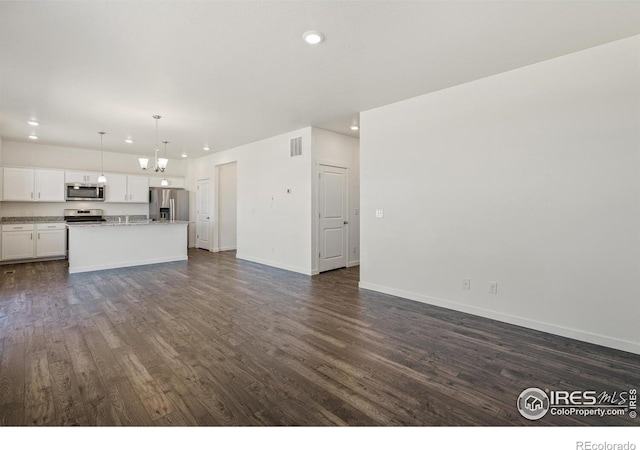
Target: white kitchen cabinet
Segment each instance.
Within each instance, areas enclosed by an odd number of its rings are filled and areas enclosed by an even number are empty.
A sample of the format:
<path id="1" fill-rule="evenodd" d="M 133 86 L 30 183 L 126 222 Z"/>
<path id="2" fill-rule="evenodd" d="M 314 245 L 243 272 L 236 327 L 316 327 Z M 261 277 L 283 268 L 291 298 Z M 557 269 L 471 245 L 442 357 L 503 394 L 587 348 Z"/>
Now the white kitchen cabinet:
<path id="1" fill-rule="evenodd" d="M 2 260 L 17 260 L 49 257 L 66 256 L 66 229 L 64 223 L 41 223 L 36 225 L 32 224 L 10 224 L 2 226 Z"/>
<path id="2" fill-rule="evenodd" d="M 30 201 L 53 202 L 64 202 L 64 171 L 59 170 L 39 169 L 11 168 L 3 168 L 3 187 L 4 201 Z"/>
<path id="3" fill-rule="evenodd" d="M 34 257 L 35 244 L 34 243 L 34 224 L 18 224 L 14 225 L 2 225 L 2 260 L 27 259 Z"/>
<path id="4" fill-rule="evenodd" d="M 106 192 L 105 193 L 105 202 L 112 203 L 122 203 L 127 202 L 127 176 L 125 175 L 109 173 L 110 174 L 105 174 L 107 181 L 105 185 Z"/>
<path id="5" fill-rule="evenodd" d="M 79 183 L 94 184 L 98 184 L 98 178 L 101 174 L 99 172 L 77 171 L 65 171 L 65 183 Z"/>
<path id="6" fill-rule="evenodd" d="M 125 175 L 109 173 L 105 175 L 107 179 L 106 188 L 106 195 L 105 202 L 112 203 L 148 203 L 149 199 L 149 182 L 148 177 L 144 176 Z"/>
<path id="7" fill-rule="evenodd" d="M 3 168 L 3 197 L 5 201 L 34 201 L 34 169 L 12 168 Z"/>
<path id="8" fill-rule="evenodd" d="M 49 202 L 65 202 L 65 195 L 64 172 L 57 170 L 45 170 L 35 169 L 35 191 L 34 195 L 36 201 Z"/>
<path id="9" fill-rule="evenodd" d="M 168 184 L 166 187 L 161 185 L 162 177 L 149 177 L 149 187 L 157 187 L 180 188 L 185 188 L 185 182 L 184 178 L 171 177 L 167 178 Z"/>
<path id="10" fill-rule="evenodd" d="M 144 176 L 132 176 L 127 176 L 127 180 L 128 202 L 135 203 L 149 203 L 149 181 L 148 177 Z"/>
<path id="11" fill-rule="evenodd" d="M 66 254 L 66 229 L 64 223 L 44 223 L 38 224 L 36 232 L 37 236 L 36 243 L 36 252 L 35 256 L 38 258 L 44 257 L 63 256 Z"/>

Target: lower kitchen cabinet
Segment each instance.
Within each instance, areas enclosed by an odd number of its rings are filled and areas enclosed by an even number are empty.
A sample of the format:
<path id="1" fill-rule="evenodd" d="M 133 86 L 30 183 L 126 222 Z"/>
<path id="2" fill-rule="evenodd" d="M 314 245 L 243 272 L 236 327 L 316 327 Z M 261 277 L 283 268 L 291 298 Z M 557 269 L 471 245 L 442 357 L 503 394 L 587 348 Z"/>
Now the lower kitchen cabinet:
<path id="1" fill-rule="evenodd" d="M 2 260 L 18 260 L 49 257 L 65 256 L 66 252 L 66 232 L 64 223 L 43 223 L 39 224 L 11 224 L 2 226 Z"/>
<path id="2" fill-rule="evenodd" d="M 35 245 L 33 240 L 34 226 L 33 224 L 26 224 L 22 225 L 2 225 L 2 259 L 5 260 L 26 259 L 33 258 Z"/>
<path id="3" fill-rule="evenodd" d="M 36 245 L 36 258 L 46 257 L 63 256 L 66 254 L 66 233 L 65 224 L 45 224 L 37 224 L 37 239 L 35 239 Z"/>

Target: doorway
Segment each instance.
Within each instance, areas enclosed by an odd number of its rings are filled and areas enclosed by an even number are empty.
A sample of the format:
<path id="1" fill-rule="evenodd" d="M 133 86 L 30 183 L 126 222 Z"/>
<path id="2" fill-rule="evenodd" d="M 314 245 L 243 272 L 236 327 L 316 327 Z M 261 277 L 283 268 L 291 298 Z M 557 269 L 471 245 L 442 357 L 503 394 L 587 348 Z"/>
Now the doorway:
<path id="1" fill-rule="evenodd" d="M 319 212 L 319 240 L 319 272 L 342 268 L 347 266 L 348 244 L 348 169 L 341 167 L 319 165 L 319 196 L 318 200 Z"/>
<path id="2" fill-rule="evenodd" d="M 232 162 L 217 167 L 217 224 L 217 248 L 213 250 L 224 251 L 237 250 L 237 162 Z"/>
<path id="3" fill-rule="evenodd" d="M 201 249 L 210 250 L 211 224 L 211 179 L 205 179 L 197 181 L 196 204 L 196 247 Z"/>

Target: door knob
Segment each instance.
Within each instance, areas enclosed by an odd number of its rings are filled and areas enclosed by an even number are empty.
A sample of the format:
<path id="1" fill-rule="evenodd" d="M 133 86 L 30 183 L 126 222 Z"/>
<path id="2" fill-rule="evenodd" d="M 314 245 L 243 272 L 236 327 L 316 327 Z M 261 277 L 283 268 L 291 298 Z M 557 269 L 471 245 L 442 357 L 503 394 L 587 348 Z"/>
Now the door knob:
<path id="1" fill-rule="evenodd" d="M 348 221 L 344 221 L 343 224 L 346 224 L 344 225 L 348 224 Z"/>

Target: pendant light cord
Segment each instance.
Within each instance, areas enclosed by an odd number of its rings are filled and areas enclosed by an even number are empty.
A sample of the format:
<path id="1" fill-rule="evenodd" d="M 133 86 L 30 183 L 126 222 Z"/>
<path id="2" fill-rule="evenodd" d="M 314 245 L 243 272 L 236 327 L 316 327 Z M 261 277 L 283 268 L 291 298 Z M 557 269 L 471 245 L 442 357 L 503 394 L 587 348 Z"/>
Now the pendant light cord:
<path id="1" fill-rule="evenodd" d="M 105 173 L 104 172 L 104 166 L 103 149 L 103 134 L 101 134 L 101 174 Z"/>
<path id="2" fill-rule="evenodd" d="M 107 133 L 104 132 L 102 131 L 97 133 L 101 134 L 100 135 L 100 139 L 101 155 L 101 175 L 105 174 L 104 173 L 104 165 L 103 146 L 103 135 Z"/>
<path id="3" fill-rule="evenodd" d="M 155 166 L 157 169 L 158 165 L 158 153 L 159 149 L 158 140 L 158 120 L 162 117 L 158 115 L 154 115 L 156 122 L 155 151 Z"/>

